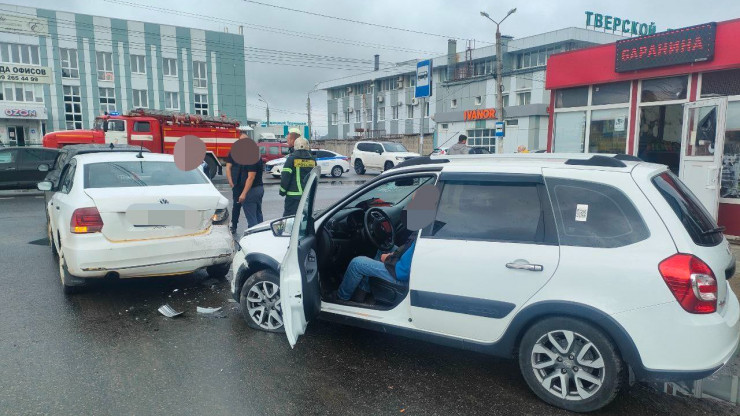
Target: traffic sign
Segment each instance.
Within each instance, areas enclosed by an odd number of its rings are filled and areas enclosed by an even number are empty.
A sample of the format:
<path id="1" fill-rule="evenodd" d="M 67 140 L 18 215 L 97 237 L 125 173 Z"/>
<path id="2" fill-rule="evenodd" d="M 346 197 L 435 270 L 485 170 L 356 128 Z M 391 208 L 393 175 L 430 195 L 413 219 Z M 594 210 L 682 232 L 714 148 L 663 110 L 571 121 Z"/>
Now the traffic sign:
<path id="1" fill-rule="evenodd" d="M 504 137 L 505 135 L 505 126 L 503 121 L 498 121 L 496 122 L 495 123 L 495 137 Z"/>
<path id="2" fill-rule="evenodd" d="M 432 93 L 432 60 L 425 60 L 417 63 L 415 97 L 416 98 L 430 97 Z"/>

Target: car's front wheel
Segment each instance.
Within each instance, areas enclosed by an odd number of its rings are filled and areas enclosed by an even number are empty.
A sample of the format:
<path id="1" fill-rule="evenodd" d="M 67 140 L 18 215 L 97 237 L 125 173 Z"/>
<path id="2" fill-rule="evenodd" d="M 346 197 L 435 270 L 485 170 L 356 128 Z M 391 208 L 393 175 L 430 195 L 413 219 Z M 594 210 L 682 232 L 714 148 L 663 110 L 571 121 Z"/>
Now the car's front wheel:
<path id="1" fill-rule="evenodd" d="M 280 302 L 279 277 L 273 270 L 263 270 L 255 273 L 246 280 L 242 287 L 240 294 L 240 308 L 243 316 L 248 326 L 252 328 L 270 332 L 282 332 L 283 328 L 282 311 Z"/>
<path id="2" fill-rule="evenodd" d="M 358 159 L 354 161 L 354 167 L 356 174 L 360 175 L 365 174 L 366 170 L 362 160 Z"/>
<path id="3" fill-rule="evenodd" d="M 384 171 L 387 171 L 393 168 L 394 166 L 393 162 L 389 161 L 386 161 L 384 165 Z"/>
<path id="4" fill-rule="evenodd" d="M 539 398 L 552 405 L 575 412 L 590 412 L 604 407 L 614 399 L 626 383 L 627 370 L 611 340 L 603 332 L 587 322 L 567 317 L 554 317 L 545 319 L 535 324 L 524 334 L 519 347 L 519 363 L 522 374 L 528 385 Z"/>

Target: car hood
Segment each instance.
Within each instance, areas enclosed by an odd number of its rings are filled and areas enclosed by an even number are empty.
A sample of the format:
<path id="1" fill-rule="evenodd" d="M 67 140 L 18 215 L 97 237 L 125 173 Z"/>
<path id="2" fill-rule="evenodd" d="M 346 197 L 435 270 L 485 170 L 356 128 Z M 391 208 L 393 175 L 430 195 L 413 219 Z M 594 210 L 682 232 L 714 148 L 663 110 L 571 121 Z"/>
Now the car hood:
<path id="1" fill-rule="evenodd" d="M 395 157 L 417 157 L 421 156 L 417 153 L 411 152 L 390 152 L 391 155 Z"/>
<path id="2" fill-rule="evenodd" d="M 282 157 L 284 158 L 275 159 L 270 161 L 265 164 L 268 166 L 272 166 L 285 164 L 286 158 Z"/>

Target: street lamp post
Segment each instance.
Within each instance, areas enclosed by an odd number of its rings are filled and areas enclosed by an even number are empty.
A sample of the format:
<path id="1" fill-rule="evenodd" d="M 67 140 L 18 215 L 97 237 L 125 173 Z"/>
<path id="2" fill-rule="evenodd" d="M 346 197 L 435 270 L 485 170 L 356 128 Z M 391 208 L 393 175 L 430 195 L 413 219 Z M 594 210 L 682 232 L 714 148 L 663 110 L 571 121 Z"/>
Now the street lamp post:
<path id="1" fill-rule="evenodd" d="M 267 126 L 269 129 L 270 125 L 270 118 L 269 103 L 258 93 L 259 100 L 265 103 L 266 105 L 266 112 Z"/>
<path id="2" fill-rule="evenodd" d="M 517 9 L 513 8 L 498 22 L 492 19 L 488 13 L 481 11 L 480 14 L 491 21 L 496 25 L 496 32 L 495 36 L 496 46 L 496 65 L 497 92 L 496 119 L 499 121 L 503 122 L 504 118 L 503 109 L 503 75 L 502 77 L 503 68 L 501 42 L 500 24 L 513 13 L 515 13 Z M 497 153 L 502 153 L 502 140 L 497 142 Z"/>
<path id="3" fill-rule="evenodd" d="M 313 89 L 308 92 L 307 95 L 307 113 L 308 135 L 307 139 L 311 139 L 313 132 L 312 128 L 311 111 L 311 103 L 310 94 L 317 91 L 317 88 L 319 83 L 316 83 L 313 88 Z"/>

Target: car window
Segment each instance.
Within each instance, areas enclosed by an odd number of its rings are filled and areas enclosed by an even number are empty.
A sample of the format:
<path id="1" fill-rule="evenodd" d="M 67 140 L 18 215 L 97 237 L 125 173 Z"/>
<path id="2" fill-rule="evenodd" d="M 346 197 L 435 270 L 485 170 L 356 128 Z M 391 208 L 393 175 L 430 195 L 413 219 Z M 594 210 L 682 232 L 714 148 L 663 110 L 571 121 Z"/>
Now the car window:
<path id="1" fill-rule="evenodd" d="M 156 161 L 146 161 L 142 162 L 130 161 L 121 161 L 119 162 L 106 162 L 92 163 L 84 165 L 84 185 L 85 189 L 96 188 L 108 188 L 177 185 L 203 184 L 209 183 L 199 169 L 184 171 L 178 168 L 174 162 Z"/>
<path id="2" fill-rule="evenodd" d="M 69 153 L 65 151 L 60 151 L 54 162 L 54 165 L 51 167 L 56 170 L 63 168 L 66 161 L 68 159 Z"/>
<path id="3" fill-rule="evenodd" d="M 373 151 L 372 146 L 371 144 L 367 143 L 360 143 L 357 145 L 357 149 L 360 151 L 368 152 L 369 151 Z"/>
<path id="4" fill-rule="evenodd" d="M 133 131 L 136 132 L 149 132 L 151 131 L 150 122 L 146 121 L 136 121 L 134 122 Z"/>
<path id="5" fill-rule="evenodd" d="M 266 147 L 262 146 L 259 147 L 260 153 L 261 155 L 265 155 L 266 153 Z"/>
<path id="6" fill-rule="evenodd" d="M 408 152 L 408 151 L 402 144 L 398 143 L 384 143 L 383 146 L 385 149 L 385 151 L 392 152 Z"/>
<path id="7" fill-rule="evenodd" d="M 279 148 L 275 146 L 271 146 L 270 148 L 269 146 L 269 154 L 272 155 L 278 155 L 279 153 Z"/>
<path id="8" fill-rule="evenodd" d="M 0 150 L 0 164 L 11 164 L 16 162 L 17 152 L 17 150 L 13 149 L 10 149 L 6 150 Z"/>
<path id="9" fill-rule="evenodd" d="M 317 152 L 317 157 L 320 158 L 328 158 L 335 157 L 335 155 L 327 151 L 321 151 L 321 150 Z"/>
<path id="10" fill-rule="evenodd" d="M 715 246 L 723 241 L 723 234 L 718 228 L 717 224 L 703 205 L 693 194 L 680 179 L 670 172 L 665 172 L 651 179 L 653 183 L 677 216 L 695 243 L 702 246 Z"/>
<path id="11" fill-rule="evenodd" d="M 281 151 L 282 155 L 286 155 L 290 154 L 290 148 L 286 146 L 280 146 Z"/>
<path id="12" fill-rule="evenodd" d="M 381 144 L 371 144 L 371 148 L 370 151 L 378 153 L 379 152 L 383 151 L 383 148 Z"/>
<path id="13" fill-rule="evenodd" d="M 37 149 L 27 148 L 22 151 L 20 155 L 21 157 L 21 163 L 29 167 L 34 167 L 34 168 L 40 164 L 45 163 L 49 164 L 54 158 L 55 152 L 43 149 Z"/>
<path id="14" fill-rule="evenodd" d="M 607 185 L 592 182 L 553 178 L 545 180 L 552 199 L 561 245 L 606 248 L 620 247 L 638 242 L 648 238 L 650 233 L 640 214 L 628 197 L 617 188 Z"/>
<path id="15" fill-rule="evenodd" d="M 60 181 L 60 192 L 65 193 L 65 194 L 69 193 L 72 188 L 73 184 L 73 180 L 76 169 L 76 163 L 69 163 L 65 168 L 62 174 Z"/>
<path id="16" fill-rule="evenodd" d="M 403 201 L 422 185 L 429 183 L 433 183 L 434 176 L 421 176 L 423 177 L 403 178 L 383 183 L 366 191 L 354 198 L 354 200 L 348 204 L 348 207 L 359 207 L 365 209 L 372 207 L 391 207 L 397 205 Z"/>
<path id="17" fill-rule="evenodd" d="M 109 120 L 107 121 L 108 127 L 108 131 L 118 131 L 122 132 L 125 131 L 125 124 L 123 120 Z"/>
<path id="18" fill-rule="evenodd" d="M 540 191 L 536 183 L 512 183 L 473 181 L 445 181 L 435 221 L 431 230 L 425 230 L 425 234 L 436 238 L 470 240 L 503 241 L 511 242 L 538 243 L 545 241 L 545 220 L 540 198 Z"/>

